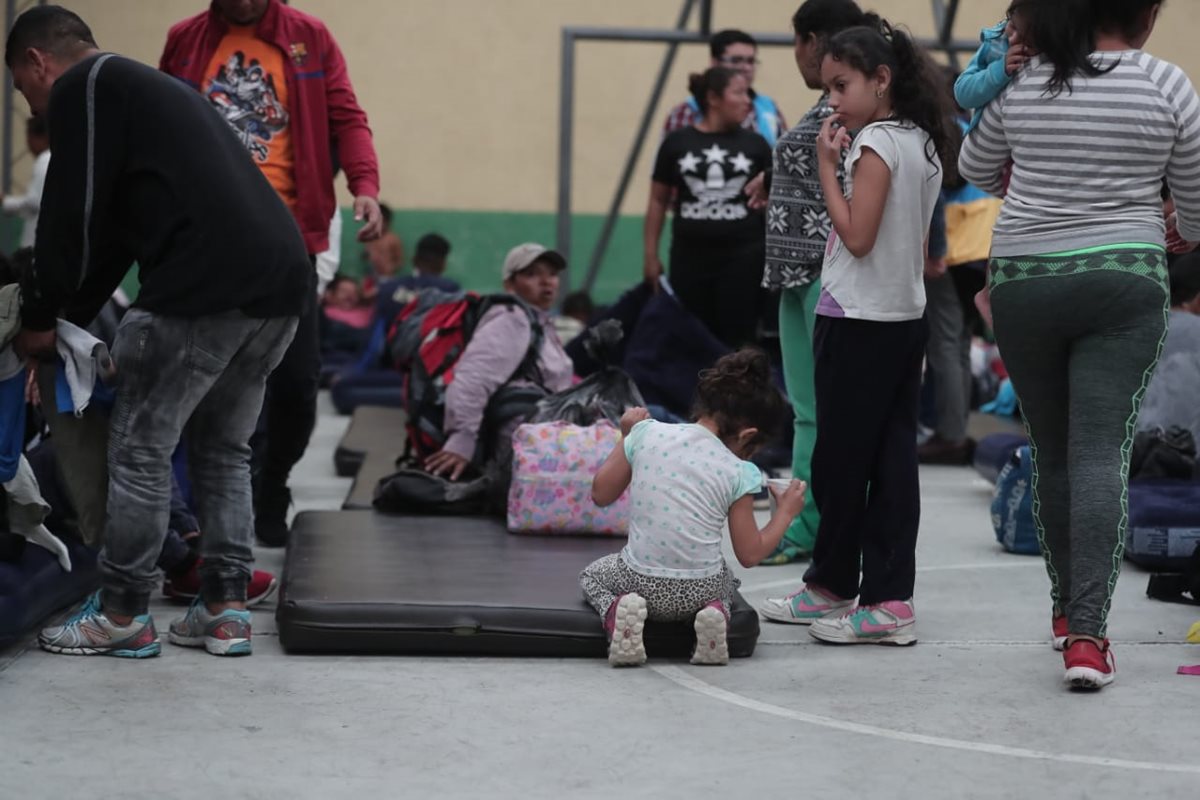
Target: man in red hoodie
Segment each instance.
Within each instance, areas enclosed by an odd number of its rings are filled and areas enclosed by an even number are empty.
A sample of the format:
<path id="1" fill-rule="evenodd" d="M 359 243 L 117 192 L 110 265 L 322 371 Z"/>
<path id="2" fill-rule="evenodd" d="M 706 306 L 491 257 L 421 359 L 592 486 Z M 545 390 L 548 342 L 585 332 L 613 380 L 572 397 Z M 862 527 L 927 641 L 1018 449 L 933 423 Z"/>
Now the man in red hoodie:
<path id="1" fill-rule="evenodd" d="M 324 23 L 277 0 L 214 0 L 209 10 L 171 27 L 159 68 L 196 89 L 224 116 L 297 220 L 310 256 L 327 250 L 329 223 L 336 206 L 334 187 L 335 162 L 346 175 L 354 200 L 355 219 L 364 223 L 358 235 L 360 242 L 379 238 L 383 224 L 378 200 L 379 186 L 378 166 L 367 118 L 356 99 L 342 53 Z M 315 302 L 311 313 L 302 318 L 291 348 L 269 381 L 263 416 L 266 432 L 255 439 L 255 528 L 259 541 L 266 546 L 284 546 L 288 533 L 286 517 L 291 500 L 286 480 L 305 450 L 315 424 L 319 371 L 318 319 Z"/>

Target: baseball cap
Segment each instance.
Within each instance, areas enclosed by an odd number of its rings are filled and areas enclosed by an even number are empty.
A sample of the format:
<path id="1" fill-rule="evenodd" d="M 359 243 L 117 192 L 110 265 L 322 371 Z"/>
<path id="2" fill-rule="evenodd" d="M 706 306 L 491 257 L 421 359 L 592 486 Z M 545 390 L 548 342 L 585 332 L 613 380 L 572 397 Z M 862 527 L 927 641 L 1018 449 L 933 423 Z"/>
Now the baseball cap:
<path id="1" fill-rule="evenodd" d="M 542 260 L 548 263 L 559 271 L 565 270 L 567 266 L 566 259 L 559 253 L 536 243 L 525 243 L 512 248 L 506 256 L 502 270 L 502 280 L 507 281 L 515 275 L 531 266 L 535 261 Z"/>

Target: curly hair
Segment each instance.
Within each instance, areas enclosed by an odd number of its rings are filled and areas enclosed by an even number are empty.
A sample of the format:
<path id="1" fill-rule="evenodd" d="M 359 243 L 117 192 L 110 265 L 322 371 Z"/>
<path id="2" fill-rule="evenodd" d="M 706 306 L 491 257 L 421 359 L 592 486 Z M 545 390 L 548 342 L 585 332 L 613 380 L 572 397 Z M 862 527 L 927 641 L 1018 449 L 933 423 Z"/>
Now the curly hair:
<path id="1" fill-rule="evenodd" d="M 719 439 L 726 440 L 749 428 L 756 428 L 759 432 L 747 445 L 752 448 L 758 448 L 773 438 L 786 420 L 787 408 L 785 399 L 774 381 L 769 361 L 765 353 L 755 348 L 746 348 L 722 357 L 713 367 L 701 372 L 693 410 L 693 420 L 708 417 L 716 421 Z"/>

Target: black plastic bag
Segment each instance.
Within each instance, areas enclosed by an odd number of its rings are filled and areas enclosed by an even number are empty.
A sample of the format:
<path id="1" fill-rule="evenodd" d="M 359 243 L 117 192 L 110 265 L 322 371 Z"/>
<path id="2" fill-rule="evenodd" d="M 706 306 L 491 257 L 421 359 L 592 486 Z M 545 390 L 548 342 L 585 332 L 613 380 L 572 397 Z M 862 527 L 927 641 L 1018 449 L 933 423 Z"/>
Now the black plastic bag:
<path id="1" fill-rule="evenodd" d="M 1197 545 L 1189 561 L 1188 565 L 1182 573 L 1156 574 L 1150 577 L 1146 594 L 1153 599 L 1169 602 L 1200 605 L 1200 545 Z"/>
<path id="2" fill-rule="evenodd" d="M 489 513 L 489 491 L 493 479 L 485 475 L 468 480 L 456 481 L 433 475 L 415 466 L 406 464 L 393 473 L 380 479 L 374 492 L 373 505 L 377 511 L 386 513 L 416 515 L 479 515 Z"/>
<path id="3" fill-rule="evenodd" d="M 604 418 L 617 425 L 622 415 L 630 408 L 646 405 L 642 395 L 629 375 L 615 365 L 621 356 L 622 326 L 617 320 L 606 320 L 588 331 L 583 345 L 589 357 L 602 366 L 574 387 L 540 400 L 528 423 L 564 422 L 581 426 L 590 426 Z"/>
<path id="4" fill-rule="evenodd" d="M 1193 481 L 1196 472 L 1197 450 L 1194 438 L 1190 431 L 1177 425 L 1165 430 L 1159 428 L 1138 432 L 1135 437 L 1130 466 L 1130 478 L 1143 479 L 1164 478 Z"/>

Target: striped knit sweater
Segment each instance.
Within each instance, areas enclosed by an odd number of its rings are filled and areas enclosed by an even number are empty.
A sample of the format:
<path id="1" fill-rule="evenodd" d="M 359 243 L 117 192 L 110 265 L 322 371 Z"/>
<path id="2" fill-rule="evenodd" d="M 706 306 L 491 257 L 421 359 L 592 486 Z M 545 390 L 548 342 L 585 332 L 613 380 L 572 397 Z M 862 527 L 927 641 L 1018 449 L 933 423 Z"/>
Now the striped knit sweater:
<path id="1" fill-rule="evenodd" d="M 1117 63 L 1114 70 L 1098 76 L 1075 76 L 1070 90 L 1052 98 L 1044 91 L 1053 67 L 1037 58 L 986 109 L 980 124 L 965 140 L 958 165 L 965 179 L 989 192 L 1000 193 L 1006 164 L 1013 161 L 1011 181 L 994 233 L 991 255 L 1001 257 L 1045 254 L 1113 244 L 1133 243 L 1164 244 L 1164 228 L 1160 190 L 1165 175 L 1176 201 L 1180 234 L 1189 241 L 1200 241 L 1200 99 L 1182 69 L 1140 51 L 1094 53 L 1095 63 L 1102 68 Z"/>

